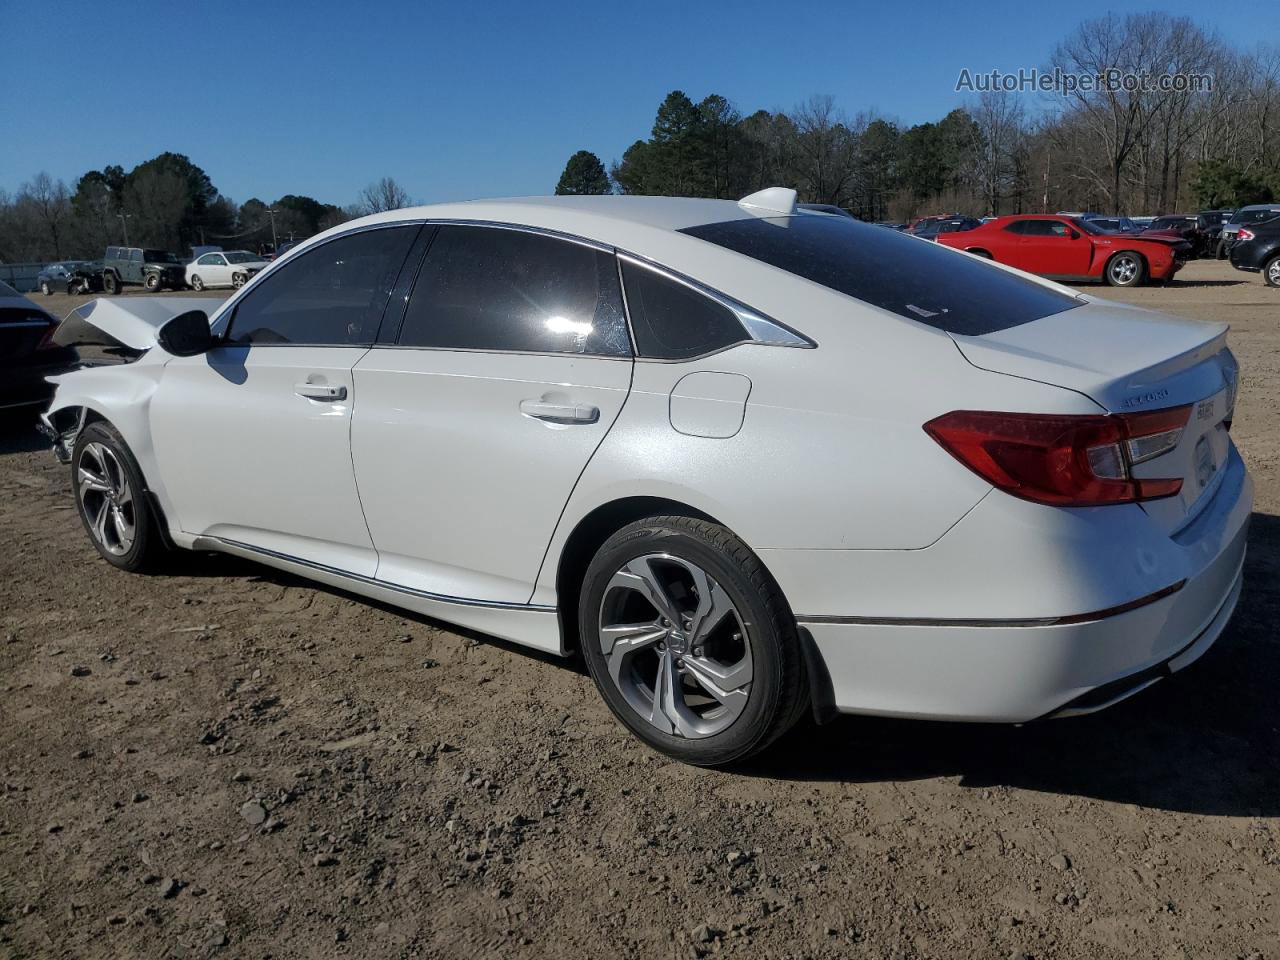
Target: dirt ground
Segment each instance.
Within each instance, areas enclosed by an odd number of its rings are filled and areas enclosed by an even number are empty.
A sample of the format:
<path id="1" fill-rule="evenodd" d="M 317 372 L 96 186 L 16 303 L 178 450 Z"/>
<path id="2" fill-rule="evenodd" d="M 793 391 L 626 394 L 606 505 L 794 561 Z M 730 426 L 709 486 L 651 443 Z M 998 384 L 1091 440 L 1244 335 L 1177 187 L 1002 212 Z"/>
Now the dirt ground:
<path id="1" fill-rule="evenodd" d="M 163 576 L 121 574 L 97 558 L 75 514 L 68 477 L 21 418 L 8 418 L 0 446 L 0 957 L 518 957 L 1107 958 L 1280 958 L 1280 656 L 1275 625 L 1280 609 L 1280 292 L 1221 263 L 1193 263 L 1171 287 L 1103 294 L 1193 317 L 1229 321 L 1244 377 L 1233 433 L 1258 481 L 1243 600 L 1231 628 L 1196 667 L 1099 716 L 1012 728 L 847 718 L 798 731 L 745 769 L 709 773 L 660 758 L 623 732 L 577 666 L 402 614 L 238 560 L 194 557 Z M 60 315 L 71 299 L 50 298 Z"/>

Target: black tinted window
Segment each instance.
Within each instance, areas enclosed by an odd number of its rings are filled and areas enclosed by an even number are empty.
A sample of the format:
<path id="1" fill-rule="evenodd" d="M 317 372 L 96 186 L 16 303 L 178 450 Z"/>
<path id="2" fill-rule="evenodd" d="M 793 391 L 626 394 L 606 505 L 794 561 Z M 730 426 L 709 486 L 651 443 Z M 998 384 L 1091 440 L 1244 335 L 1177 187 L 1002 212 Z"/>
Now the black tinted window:
<path id="1" fill-rule="evenodd" d="M 230 324 L 229 340 L 239 343 L 281 343 L 319 345 L 366 345 L 374 341 L 387 299 L 419 227 L 415 225 L 362 231 L 324 243 L 270 272 L 237 306 Z"/>
<path id="2" fill-rule="evenodd" d="M 579 244 L 542 234 L 499 228 L 443 225 L 432 242 L 408 304 L 399 340 L 400 345 L 468 350 L 492 350 L 627 356 L 631 353 L 623 312 L 614 255 Z"/>
<path id="3" fill-rule="evenodd" d="M 1024 222 L 1024 228 L 1023 233 L 1029 236 L 1046 237 L 1064 237 L 1068 235 L 1068 227 L 1060 221 L 1046 220 L 1030 220 Z"/>
<path id="4" fill-rule="evenodd" d="M 1011 222 L 1003 228 L 1004 232 L 1008 232 L 1014 234 L 1025 235 L 1027 231 L 1026 228 L 1028 221 L 1020 221 Z"/>
<path id="5" fill-rule="evenodd" d="M 799 215 L 779 218 L 750 218 L 686 228 L 683 232 L 735 251 L 896 314 L 950 332 L 965 335 L 979 335 L 1005 329 L 1078 306 L 1082 301 L 1009 273 L 973 257 L 957 256 L 955 252 L 911 237 L 885 231 L 848 219 Z"/>
<path id="6" fill-rule="evenodd" d="M 623 273 L 628 307 L 639 356 L 666 359 L 686 359 L 709 353 L 750 339 L 740 322 L 732 311 L 692 288 L 647 268 L 623 262 Z"/>

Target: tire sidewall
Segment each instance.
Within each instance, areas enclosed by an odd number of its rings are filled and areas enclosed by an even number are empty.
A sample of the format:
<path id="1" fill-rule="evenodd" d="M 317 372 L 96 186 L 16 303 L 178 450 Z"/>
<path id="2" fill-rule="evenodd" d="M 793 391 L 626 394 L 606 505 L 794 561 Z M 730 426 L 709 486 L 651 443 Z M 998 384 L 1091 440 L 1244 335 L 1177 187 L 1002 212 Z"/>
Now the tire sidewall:
<path id="1" fill-rule="evenodd" d="M 1268 285 L 1274 287 L 1280 287 L 1280 283 L 1276 283 L 1272 278 L 1273 271 L 1280 265 L 1280 256 L 1275 256 L 1268 260 L 1264 265 L 1262 271 L 1264 282 Z"/>
<path id="2" fill-rule="evenodd" d="M 730 557 L 694 533 L 658 523 L 644 523 L 625 528 L 605 543 L 587 569 L 579 606 L 579 633 L 584 659 L 601 695 L 614 714 L 641 740 L 669 755 L 694 765 L 718 765 L 728 763 L 754 752 L 769 740 L 778 712 L 788 708 L 782 701 L 782 644 L 795 639 L 783 636 L 751 581 Z M 637 715 L 613 682 L 599 644 L 599 612 L 608 585 L 614 574 L 633 558 L 653 553 L 667 553 L 692 562 L 707 572 L 725 590 L 741 616 L 752 656 L 753 678 L 748 703 L 736 721 L 727 730 L 705 739 L 688 739 L 664 734 Z"/>
<path id="3" fill-rule="evenodd" d="M 147 497 L 147 489 L 140 468 L 124 440 L 114 428 L 102 421 L 96 421 L 86 426 L 77 438 L 71 462 L 72 487 L 78 513 L 90 542 L 102 558 L 118 568 L 133 571 L 141 569 L 149 556 L 151 541 L 157 533 Z M 135 539 L 129 551 L 117 556 L 104 550 L 92 533 L 92 522 L 86 513 L 77 482 L 78 471 L 84 450 L 93 441 L 110 448 L 124 468 L 134 495 Z"/>
<path id="4" fill-rule="evenodd" d="M 202 279 L 197 275 L 193 275 L 191 282 L 192 288 L 198 292 L 204 290 L 204 285 Z"/>

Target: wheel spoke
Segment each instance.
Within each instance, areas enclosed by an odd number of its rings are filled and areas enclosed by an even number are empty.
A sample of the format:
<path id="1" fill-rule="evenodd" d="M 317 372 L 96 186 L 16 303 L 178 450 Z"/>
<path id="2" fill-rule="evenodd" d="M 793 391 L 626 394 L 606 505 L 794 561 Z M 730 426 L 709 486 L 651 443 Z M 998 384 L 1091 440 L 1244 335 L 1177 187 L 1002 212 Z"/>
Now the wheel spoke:
<path id="1" fill-rule="evenodd" d="M 132 492 L 127 477 L 124 477 L 116 495 L 116 505 L 122 508 L 132 503 Z"/>
<path id="2" fill-rule="evenodd" d="M 128 523 L 121 509 L 116 507 L 111 510 L 111 515 L 120 551 L 125 552 L 131 547 L 133 540 L 133 530 L 132 525 Z"/>
<path id="3" fill-rule="evenodd" d="M 104 547 L 106 546 L 106 526 L 111 506 L 110 501 L 104 497 L 99 506 L 93 522 L 93 529 L 95 536 Z"/>
<path id="4" fill-rule="evenodd" d="M 683 666 L 711 696 L 722 703 L 728 704 L 731 700 L 739 698 L 745 701 L 747 689 L 753 678 L 753 668 L 750 659 L 744 656 L 738 663 L 728 666 L 706 657 L 687 656 L 683 658 Z"/>
<path id="5" fill-rule="evenodd" d="M 630 562 L 615 574 L 608 588 L 624 587 L 638 592 L 648 600 L 661 617 L 676 625 L 680 622 L 677 608 L 668 594 L 665 587 L 658 578 L 648 557 L 641 557 Z"/>
<path id="6" fill-rule="evenodd" d="M 626 661 L 635 653 L 651 646 L 667 636 L 669 630 L 656 623 L 644 623 L 640 624 L 625 624 L 602 627 L 600 632 L 601 650 L 608 660 L 610 673 L 615 682 L 621 682 L 621 673 Z"/>
<path id="7" fill-rule="evenodd" d="M 84 464 L 83 458 L 78 471 L 79 484 L 82 492 L 89 491 L 99 493 L 111 493 L 111 488 L 107 480 L 103 477 L 90 471 Z"/>
<path id="8" fill-rule="evenodd" d="M 699 736 L 698 719 L 686 705 L 680 685 L 680 674 L 675 665 L 675 658 L 668 652 L 663 652 L 655 681 L 652 706 L 649 719 L 652 724 L 665 733 L 687 738 Z"/>
<path id="9" fill-rule="evenodd" d="M 698 597 L 698 605 L 692 616 L 688 634 L 695 645 L 703 642 L 728 613 L 735 610 L 717 582 L 699 568 L 691 567 L 690 571 Z"/>

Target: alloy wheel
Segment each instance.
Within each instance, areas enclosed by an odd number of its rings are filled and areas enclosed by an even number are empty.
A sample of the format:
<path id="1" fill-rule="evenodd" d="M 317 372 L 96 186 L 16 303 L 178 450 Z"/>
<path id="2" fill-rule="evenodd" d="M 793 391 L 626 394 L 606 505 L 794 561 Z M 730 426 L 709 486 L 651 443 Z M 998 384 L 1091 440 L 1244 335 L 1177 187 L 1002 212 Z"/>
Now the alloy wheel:
<path id="1" fill-rule="evenodd" d="M 1128 285 L 1136 279 L 1140 266 L 1136 258 L 1129 255 L 1118 256 L 1111 264 L 1110 269 L 1112 280 L 1118 285 Z"/>
<path id="2" fill-rule="evenodd" d="M 599 643 L 612 681 L 633 711 L 664 735 L 692 739 L 709 737 L 721 733 L 736 721 L 749 701 L 753 676 L 752 656 L 744 621 L 726 592 L 706 571 L 687 560 L 666 554 L 648 554 L 629 561 L 613 575 L 604 593 L 599 614 Z"/>
<path id="3" fill-rule="evenodd" d="M 1272 285 L 1280 286 L 1280 257 L 1272 261 L 1268 267 L 1267 276 Z"/>
<path id="4" fill-rule="evenodd" d="M 77 488 L 82 507 L 93 537 L 104 550 L 115 556 L 123 556 L 132 548 L 136 534 L 136 504 L 128 476 L 116 454 L 103 443 L 91 442 L 84 447 L 77 470 Z"/>

